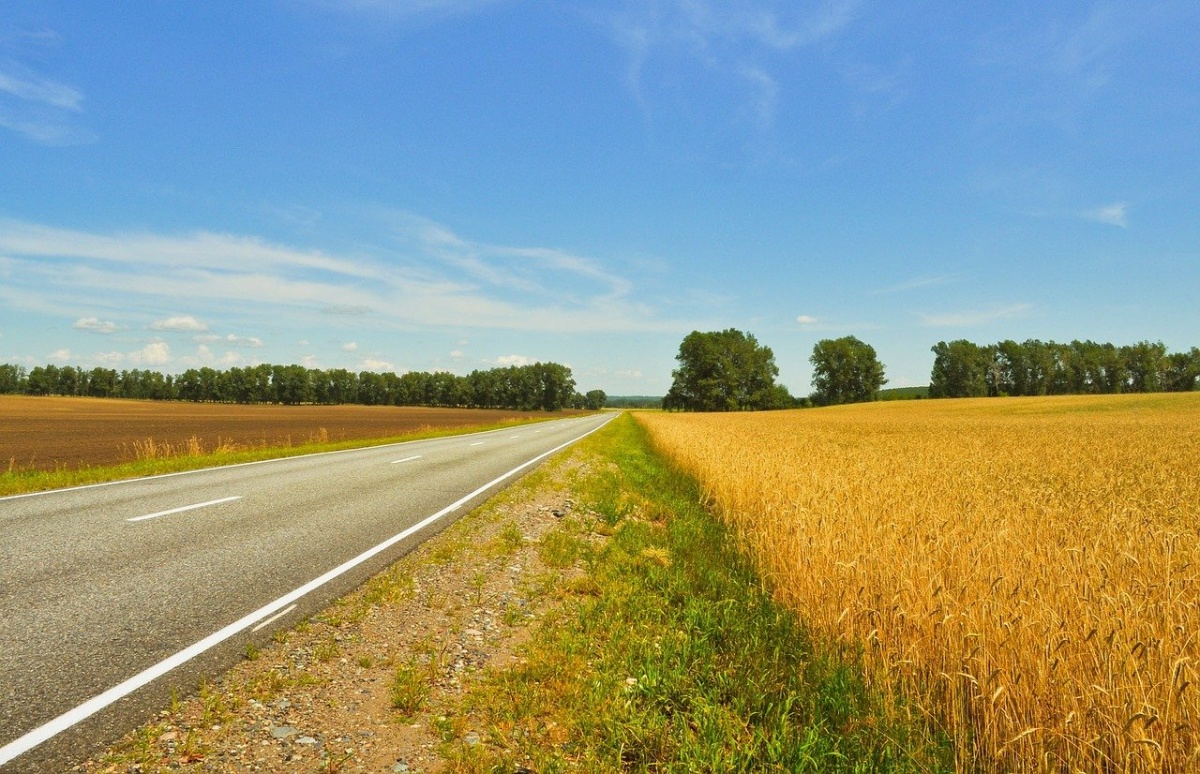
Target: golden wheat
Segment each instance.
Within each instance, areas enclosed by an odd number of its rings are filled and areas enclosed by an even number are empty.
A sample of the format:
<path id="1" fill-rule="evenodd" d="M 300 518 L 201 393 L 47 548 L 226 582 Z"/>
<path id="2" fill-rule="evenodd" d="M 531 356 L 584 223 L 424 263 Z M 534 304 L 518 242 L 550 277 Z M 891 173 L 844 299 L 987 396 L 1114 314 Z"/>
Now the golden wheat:
<path id="1" fill-rule="evenodd" d="M 1200 704 L 1194 684 L 1200 647 L 1200 395 L 996 399 L 873 404 L 795 412 L 712 415 L 641 414 L 658 448 L 699 479 L 707 497 L 756 555 L 780 596 L 827 638 L 863 645 L 871 678 L 881 691 L 899 690 L 921 711 L 936 719 L 955 739 L 960 767 L 990 770 L 1182 771 L 1200 769 Z"/>

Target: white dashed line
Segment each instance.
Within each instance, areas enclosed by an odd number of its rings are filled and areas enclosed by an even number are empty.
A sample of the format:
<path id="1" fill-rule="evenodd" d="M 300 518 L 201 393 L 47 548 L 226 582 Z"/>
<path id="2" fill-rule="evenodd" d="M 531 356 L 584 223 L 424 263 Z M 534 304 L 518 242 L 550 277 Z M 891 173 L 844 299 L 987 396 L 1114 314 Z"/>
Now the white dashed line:
<path id="1" fill-rule="evenodd" d="M 415 456 L 408 457 L 401 459 L 392 461 L 391 465 L 392 464 L 398 464 L 420 459 L 422 458 L 422 455 L 417 455 Z"/>
<path id="2" fill-rule="evenodd" d="M 188 511 L 233 501 L 241 499 L 241 496 L 233 496 L 162 511 L 137 517 L 125 519 L 129 522 L 139 522 L 164 516 Z"/>
<path id="3" fill-rule="evenodd" d="M 485 442 L 480 441 L 482 442 L 474 442 L 469 445 L 471 446 L 477 446 L 484 445 Z"/>

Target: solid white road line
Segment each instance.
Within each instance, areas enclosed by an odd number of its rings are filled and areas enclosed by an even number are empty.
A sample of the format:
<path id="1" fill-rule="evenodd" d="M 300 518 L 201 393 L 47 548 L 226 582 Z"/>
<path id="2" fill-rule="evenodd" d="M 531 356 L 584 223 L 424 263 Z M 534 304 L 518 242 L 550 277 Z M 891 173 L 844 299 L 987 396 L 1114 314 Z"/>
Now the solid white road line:
<path id="1" fill-rule="evenodd" d="M 477 446 L 484 445 L 485 442 L 479 441 L 481 442 L 474 442 L 469 445 L 471 446 Z"/>
<path id="2" fill-rule="evenodd" d="M 287 608 L 264 620 L 252 628 L 251 632 L 256 632 L 269 625 L 275 621 L 285 616 L 296 608 L 297 604 L 292 604 Z"/>
<path id="3" fill-rule="evenodd" d="M 401 459 L 392 461 L 391 464 L 398 464 L 420 459 L 422 458 L 422 455 L 416 455 L 414 456 L 408 457 Z"/>
<path id="4" fill-rule="evenodd" d="M 526 461 L 407 529 L 240 619 L 29 732 L 0 748 L 0 766 L 81 722 L 87 718 L 287 606 L 459 508 L 474 498 L 523 470 L 599 430 L 611 421 L 611 417 L 602 424 L 577 437 Z"/>
<path id="5" fill-rule="evenodd" d="M 141 516 L 126 519 L 126 521 L 133 522 L 138 522 L 156 518 L 163 516 L 175 514 L 242 499 L 242 496 L 233 496 L 219 499 L 172 509 Z"/>

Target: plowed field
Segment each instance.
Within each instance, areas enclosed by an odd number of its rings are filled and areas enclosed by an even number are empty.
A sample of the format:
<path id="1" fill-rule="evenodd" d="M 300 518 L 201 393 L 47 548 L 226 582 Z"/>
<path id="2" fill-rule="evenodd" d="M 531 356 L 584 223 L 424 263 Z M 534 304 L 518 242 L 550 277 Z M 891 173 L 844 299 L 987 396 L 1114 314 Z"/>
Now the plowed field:
<path id="1" fill-rule="evenodd" d="M 236 405 L 57 397 L 0 396 L 0 466 L 42 470 L 122 463 L 148 455 L 148 449 L 185 451 L 198 448 L 207 451 L 220 447 L 290 446 L 318 440 L 331 442 L 392 437 L 424 429 L 468 427 L 494 423 L 509 419 L 546 418 L 553 415 L 542 412 L 378 406 L 312 406 Z"/>

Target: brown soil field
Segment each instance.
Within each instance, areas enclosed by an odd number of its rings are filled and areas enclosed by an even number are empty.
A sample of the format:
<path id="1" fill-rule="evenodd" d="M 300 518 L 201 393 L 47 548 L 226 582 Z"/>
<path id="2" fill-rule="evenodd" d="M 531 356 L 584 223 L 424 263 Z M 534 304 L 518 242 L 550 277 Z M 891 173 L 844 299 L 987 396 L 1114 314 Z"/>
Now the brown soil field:
<path id="1" fill-rule="evenodd" d="M 0 466 L 12 469 L 48 470 L 117 464 L 169 453 L 195 453 L 219 448 L 251 448 L 298 445 L 314 441 L 330 442 L 388 438 L 427 429 L 460 428 L 516 420 L 567 415 L 542 412 L 351 405 L 323 406 L 238 405 L 114 399 L 0 395 Z"/>

